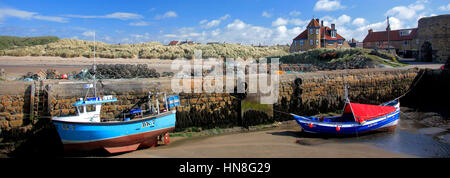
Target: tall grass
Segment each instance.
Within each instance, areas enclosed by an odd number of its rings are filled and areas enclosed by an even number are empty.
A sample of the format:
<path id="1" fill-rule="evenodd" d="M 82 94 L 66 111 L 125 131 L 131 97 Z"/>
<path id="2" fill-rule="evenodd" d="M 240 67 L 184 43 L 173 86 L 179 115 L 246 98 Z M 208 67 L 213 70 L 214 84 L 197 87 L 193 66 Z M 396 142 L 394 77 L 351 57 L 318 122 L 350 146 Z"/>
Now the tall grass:
<path id="1" fill-rule="evenodd" d="M 253 58 L 253 59 L 272 56 L 284 56 L 289 54 L 289 46 L 283 46 L 257 47 L 232 44 L 220 44 L 206 45 L 202 44 L 171 46 L 166 46 L 157 42 L 134 44 L 114 45 L 98 42 L 96 44 L 97 57 L 108 58 L 120 58 L 167 59 L 186 58 L 191 60 L 194 56 L 194 50 L 202 50 L 203 58 L 241 58 L 246 59 Z M 0 50 L 0 55 L 15 56 L 25 56 L 29 55 L 36 56 L 52 56 L 65 57 L 69 58 L 82 56 L 91 58 L 93 55 L 94 42 L 71 39 L 61 39 L 59 41 L 47 44 L 23 47 L 15 47 L 8 49 Z"/>
<path id="2" fill-rule="evenodd" d="M 352 48 L 350 49 L 317 49 L 311 50 L 304 52 L 293 53 L 285 56 L 280 56 L 280 62 L 290 64 L 317 64 L 332 63 L 340 61 L 350 61 L 358 55 L 362 55 L 366 57 L 369 56 L 375 56 L 379 59 L 385 59 L 393 62 L 390 63 L 398 63 L 399 56 L 370 49 Z M 372 60 L 375 58 L 367 58 L 377 63 L 380 63 L 380 60 Z"/>

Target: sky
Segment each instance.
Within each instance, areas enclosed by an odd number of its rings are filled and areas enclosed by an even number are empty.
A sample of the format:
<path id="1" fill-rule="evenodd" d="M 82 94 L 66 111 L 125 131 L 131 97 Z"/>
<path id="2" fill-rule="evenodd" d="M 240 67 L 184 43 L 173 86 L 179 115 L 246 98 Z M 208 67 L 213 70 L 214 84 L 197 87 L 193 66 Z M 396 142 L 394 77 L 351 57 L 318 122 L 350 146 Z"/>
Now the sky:
<path id="1" fill-rule="evenodd" d="M 391 29 L 416 28 L 419 18 L 450 13 L 450 4 L 448 0 L 304 0 L 176 0 L 81 0 L 74 1 L 64 0 L 0 0 L 0 36 L 56 36 L 63 38 L 86 40 L 92 41 L 94 32 L 96 36 L 96 40 L 111 44 L 138 43 L 156 41 L 166 44 L 173 40 L 190 40 L 201 43 L 214 42 L 239 43 L 249 45 L 263 45 L 290 44 L 294 38 L 304 30 L 312 18 L 319 18 L 327 26 L 335 22 L 338 34 L 349 40 L 353 38 L 362 42 L 368 30 L 380 31 L 385 29 L 387 16 L 390 17 Z"/>

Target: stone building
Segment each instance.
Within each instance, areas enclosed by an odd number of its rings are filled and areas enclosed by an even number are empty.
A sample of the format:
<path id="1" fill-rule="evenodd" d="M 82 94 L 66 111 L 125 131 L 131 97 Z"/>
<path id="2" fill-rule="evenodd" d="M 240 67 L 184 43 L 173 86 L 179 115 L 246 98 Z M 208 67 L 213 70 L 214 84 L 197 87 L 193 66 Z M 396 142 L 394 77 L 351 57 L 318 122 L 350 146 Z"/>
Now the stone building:
<path id="1" fill-rule="evenodd" d="M 306 30 L 305 30 L 295 38 L 294 38 L 292 43 L 290 47 L 290 52 L 306 51 L 311 49 L 324 48 L 350 48 L 349 44 L 342 36 L 337 33 L 337 29 L 335 28 L 335 24 L 331 24 L 331 28 L 323 25 L 323 20 L 319 24 L 319 19 L 312 19 L 308 25 Z"/>
<path id="2" fill-rule="evenodd" d="M 449 59 L 450 53 L 449 39 L 450 35 L 449 27 L 450 21 L 450 15 L 441 15 L 437 16 L 422 18 L 418 21 L 418 28 L 403 29 L 395 30 L 389 30 L 389 48 L 388 45 L 388 33 L 387 33 L 389 26 L 383 31 L 374 32 L 371 28 L 363 41 L 363 47 L 369 49 L 395 49 L 396 53 L 401 56 L 407 58 L 415 58 L 420 61 L 435 62 L 445 62 Z"/>
<path id="3" fill-rule="evenodd" d="M 450 21 L 450 14 L 445 14 L 447 15 L 442 15 L 430 17 L 421 18 L 418 22 L 418 29 L 417 33 L 416 38 L 418 45 L 418 54 L 415 58 L 421 61 L 438 62 L 442 63 L 447 61 L 450 57 Z"/>
<path id="4" fill-rule="evenodd" d="M 388 31 L 389 25 L 386 31 L 382 31 L 374 32 L 371 28 L 368 32 L 368 34 L 363 41 L 363 47 L 369 49 L 395 49 L 396 53 L 401 56 L 410 58 L 417 55 L 417 49 L 418 43 L 414 40 L 417 32 L 417 28 L 408 29 L 390 30 L 389 28 L 389 36 Z"/>

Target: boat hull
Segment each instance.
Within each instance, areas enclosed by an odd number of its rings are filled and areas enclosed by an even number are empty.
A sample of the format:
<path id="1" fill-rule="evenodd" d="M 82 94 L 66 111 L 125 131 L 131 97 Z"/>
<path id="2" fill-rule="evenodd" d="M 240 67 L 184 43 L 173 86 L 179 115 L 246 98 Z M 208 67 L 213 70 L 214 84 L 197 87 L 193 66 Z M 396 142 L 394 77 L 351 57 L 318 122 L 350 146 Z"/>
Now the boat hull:
<path id="1" fill-rule="evenodd" d="M 176 116 L 175 111 L 170 111 L 160 115 L 151 117 L 128 121 L 118 122 L 85 123 L 68 122 L 60 121 L 53 121 L 63 144 L 65 151 L 69 152 L 74 151 L 88 151 L 100 149 L 104 149 L 111 153 L 116 153 L 120 152 L 133 151 L 141 147 L 149 147 L 156 146 L 159 136 L 171 131 L 175 128 L 175 124 Z"/>
<path id="2" fill-rule="evenodd" d="M 321 122 L 313 121 L 305 117 L 298 116 L 294 116 L 297 122 L 305 132 L 313 133 L 336 134 L 359 134 L 374 131 L 391 131 L 395 130 L 399 117 L 399 111 L 380 117 L 360 124 L 355 122 L 339 123 L 325 123 Z"/>
<path id="3" fill-rule="evenodd" d="M 305 132 L 314 133 L 332 134 L 337 135 L 341 134 L 352 135 L 370 132 L 375 131 L 394 131 L 398 123 L 399 118 L 400 114 L 400 104 L 397 99 L 383 104 L 380 106 L 391 106 L 395 107 L 395 111 L 373 119 L 366 121 L 362 123 L 356 122 L 320 122 L 320 119 L 312 117 L 307 117 L 299 116 L 292 114 L 297 122 Z"/>

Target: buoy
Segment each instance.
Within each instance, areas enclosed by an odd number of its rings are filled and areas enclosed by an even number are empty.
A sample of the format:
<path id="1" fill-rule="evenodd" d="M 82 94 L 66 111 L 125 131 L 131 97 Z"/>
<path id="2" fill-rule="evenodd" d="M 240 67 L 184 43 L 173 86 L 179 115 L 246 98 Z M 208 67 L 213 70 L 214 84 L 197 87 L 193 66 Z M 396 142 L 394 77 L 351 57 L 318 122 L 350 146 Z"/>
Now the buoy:
<path id="1" fill-rule="evenodd" d="M 169 138 L 170 140 L 169 135 L 169 133 L 168 132 L 164 134 L 164 144 L 169 144 L 170 142 Z"/>
<path id="2" fill-rule="evenodd" d="M 312 122 L 311 124 L 310 122 L 309 127 L 312 128 L 313 126 Z"/>
<path id="3" fill-rule="evenodd" d="M 336 129 L 337 132 L 341 131 L 340 130 L 340 126 L 337 126 Z"/>

